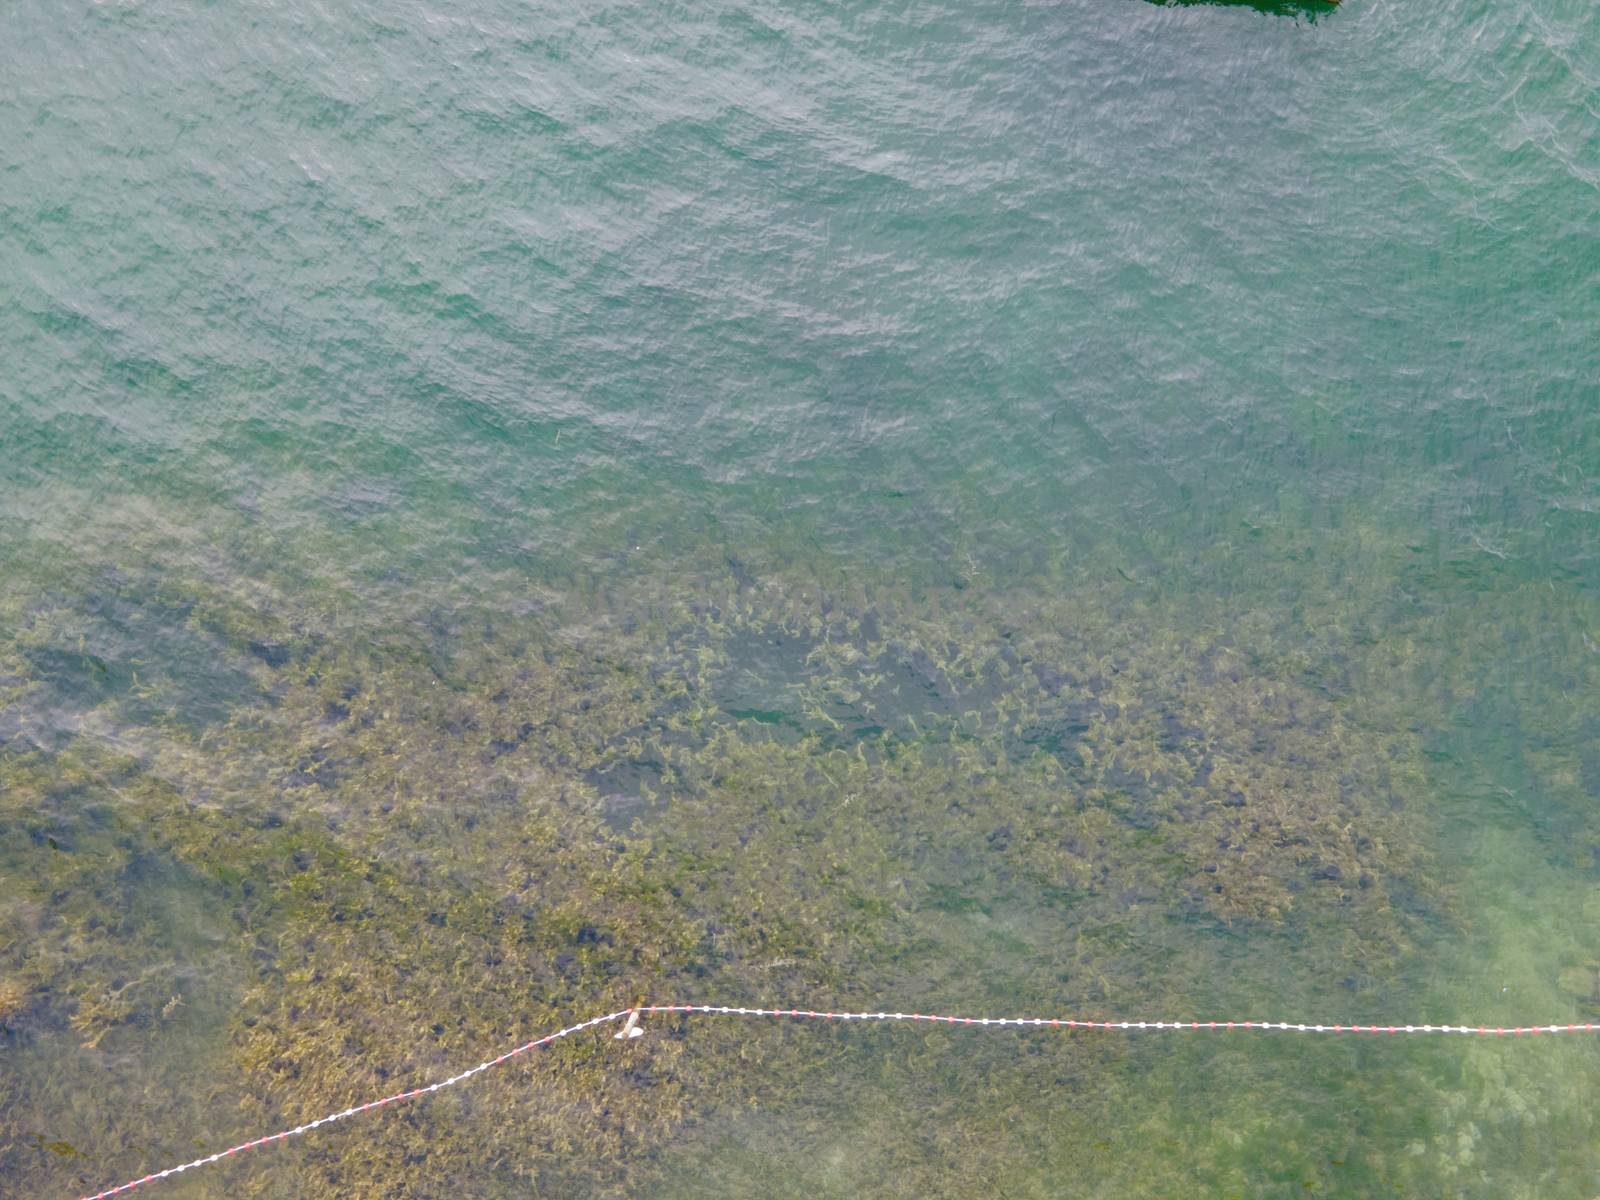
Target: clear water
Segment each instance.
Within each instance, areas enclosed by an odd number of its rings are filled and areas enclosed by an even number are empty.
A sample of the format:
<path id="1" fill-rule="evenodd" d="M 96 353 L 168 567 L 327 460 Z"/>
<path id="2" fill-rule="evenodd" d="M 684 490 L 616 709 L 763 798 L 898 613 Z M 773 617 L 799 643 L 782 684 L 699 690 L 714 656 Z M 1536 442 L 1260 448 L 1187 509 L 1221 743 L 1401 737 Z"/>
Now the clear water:
<path id="1" fill-rule="evenodd" d="M 1146 3 L 689 5 L 22 3 L 4 13 L 0 136 L 0 1191 L 70 1197 L 418 1081 L 632 998 L 1050 1015 L 1545 1023 L 1600 1015 L 1600 488 L 1600 16 L 1584 1 L 1151 6 Z M 375 1115 L 158 1186 L 168 1195 L 845 1195 L 1578 1197 L 1600 1192 L 1594 1042 L 1048 1036 L 683 1022 L 620 1049 L 598 1035 L 409 1110 Z"/>

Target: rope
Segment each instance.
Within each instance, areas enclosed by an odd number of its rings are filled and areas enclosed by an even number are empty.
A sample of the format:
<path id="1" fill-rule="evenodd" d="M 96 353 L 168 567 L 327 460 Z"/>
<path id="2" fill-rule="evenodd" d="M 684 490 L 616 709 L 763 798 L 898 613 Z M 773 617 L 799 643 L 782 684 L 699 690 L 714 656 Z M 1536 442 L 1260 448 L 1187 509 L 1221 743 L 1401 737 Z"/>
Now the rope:
<path id="1" fill-rule="evenodd" d="M 389 1095 L 252 1141 L 100 1191 L 81 1200 L 104 1200 L 155 1181 L 216 1162 L 250 1149 L 290 1138 L 361 1113 L 443 1090 L 532 1050 L 593 1027 L 628 1018 L 624 1032 L 635 1037 L 644 1031 L 636 1027 L 640 1015 L 663 1013 L 779 1017 L 841 1021 L 893 1021 L 968 1026 L 1000 1026 L 1117 1031 L 1157 1030 L 1216 1031 L 1248 1030 L 1311 1033 L 1400 1034 L 1430 1033 L 1493 1036 L 1507 1036 L 1551 1033 L 1600 1032 L 1600 1024 L 1588 1023 L 1505 1027 L 1417 1024 L 1396 1025 L 1318 1024 L 1264 1021 L 1101 1021 L 1059 1018 L 986 1018 L 895 1012 L 839 1012 L 792 1009 L 767 1009 L 703 1005 L 671 1004 L 638 1006 L 596 1016 L 524 1044 L 433 1084 Z"/>
<path id="2" fill-rule="evenodd" d="M 536 1047 L 543 1046 L 593 1026 L 613 1021 L 633 1011 L 624 1009 L 579 1023 L 517 1047 L 458 1074 L 427 1086 L 397 1093 L 331 1114 L 299 1126 L 237 1145 L 202 1158 L 157 1172 L 99 1192 L 83 1200 L 100 1200 L 130 1191 L 145 1184 L 219 1161 L 243 1151 L 286 1139 L 352 1116 L 397 1102 L 411 1099 L 452 1086 Z"/>

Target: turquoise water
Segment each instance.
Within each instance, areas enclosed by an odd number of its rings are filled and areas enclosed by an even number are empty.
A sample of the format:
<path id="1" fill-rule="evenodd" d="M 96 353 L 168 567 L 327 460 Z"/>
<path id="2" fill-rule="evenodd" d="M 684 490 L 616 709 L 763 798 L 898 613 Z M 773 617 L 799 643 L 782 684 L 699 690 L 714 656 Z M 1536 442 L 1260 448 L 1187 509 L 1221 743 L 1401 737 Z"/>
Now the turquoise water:
<path id="1" fill-rule="evenodd" d="M 1104 1017 L 1547 1023 L 1600 1015 L 1600 17 L 1582 0 L 1525 3 L 700 5 L 24 3 L 4 15 L 0 140 L 0 1191 L 70 1197 L 422 1080 L 631 999 Z M 1594 1040 L 1333 1042 L 714 1026 L 684 1021 L 621 1050 L 597 1037 L 465 1090 L 150 1187 L 150 1195 L 560 1195 L 1595 1196 Z"/>

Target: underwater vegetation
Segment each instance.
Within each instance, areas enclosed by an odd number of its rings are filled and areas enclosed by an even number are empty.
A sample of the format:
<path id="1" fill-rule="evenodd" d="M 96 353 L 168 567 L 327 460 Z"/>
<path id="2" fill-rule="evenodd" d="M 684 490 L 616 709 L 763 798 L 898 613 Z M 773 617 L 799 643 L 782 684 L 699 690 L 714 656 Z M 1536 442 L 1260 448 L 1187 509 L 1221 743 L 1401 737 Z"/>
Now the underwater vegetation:
<path id="1" fill-rule="evenodd" d="M 734 561 L 711 549 L 661 570 L 422 607 L 408 620 L 302 605 L 247 571 L 188 573 L 106 564 L 90 588 L 12 595 L 0 657 L 0 1029 L 9 1091 L 0 1109 L 0 1173 L 35 1193 L 107 1182 L 449 1073 L 493 1051 L 635 999 L 872 1008 L 892 999 L 981 1012 L 1164 1015 L 1308 1006 L 1358 1015 L 1462 922 L 1429 780 L 1450 736 L 1424 701 L 1466 690 L 1399 635 L 1376 636 L 1394 600 L 1329 569 L 1289 607 L 1231 593 L 1171 595 L 1117 573 L 1064 574 L 978 588 L 875 586 L 808 566 Z M 1040 1194 L 1043 1186 L 1140 1190 L 1184 1177 L 1221 1187 L 1419 1185 L 1449 1177 L 1427 1126 L 1392 1154 L 1345 1167 L 1369 1119 L 1359 1103 L 1267 1131 L 1285 1051 L 1228 1049 L 1225 1070 L 1260 1133 L 1186 1123 L 1177 1114 L 1218 1067 L 1149 1042 L 1088 1037 L 964 1039 L 958 1032 L 806 1029 L 661 1018 L 628 1049 L 581 1037 L 449 1094 L 217 1169 L 237 1194 L 324 1197 L 472 1194 L 691 1194 L 709 1147 L 727 1188 L 754 1187 L 765 1155 L 823 1194 Z M 1350 1048 L 1296 1049 L 1298 1068 L 1366 1099 L 1402 1085 L 1348 1083 Z M 1389 1074 L 1417 1087 L 1441 1061 L 1426 1047 Z M 171 653 L 134 663 L 130 630 L 149 627 Z M 1583 768 L 1551 742 L 1545 775 L 1578 782 Z M 1570 854 L 1593 853 L 1593 833 L 1574 815 L 1563 829 Z M 169 1195 L 215 1194 L 217 1178 L 173 1184 Z M 1593 984 L 1576 960 L 1559 985 Z"/>

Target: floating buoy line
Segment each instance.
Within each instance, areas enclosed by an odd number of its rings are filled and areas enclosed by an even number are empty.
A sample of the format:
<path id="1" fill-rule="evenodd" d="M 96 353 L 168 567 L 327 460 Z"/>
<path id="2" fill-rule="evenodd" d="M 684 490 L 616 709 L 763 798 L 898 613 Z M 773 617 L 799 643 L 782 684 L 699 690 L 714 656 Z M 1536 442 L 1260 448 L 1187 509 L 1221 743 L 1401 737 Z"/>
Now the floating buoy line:
<path id="1" fill-rule="evenodd" d="M 1211 1020 L 1131 1021 L 1017 1017 L 999 1018 L 896 1012 L 841 1012 L 775 1008 L 756 1008 L 682 1004 L 634 1006 L 591 1018 L 516 1047 L 457 1074 L 428 1085 L 389 1095 L 138 1178 L 81 1198 L 85 1200 L 103 1200 L 172 1176 L 227 1159 L 245 1151 L 278 1142 L 362 1113 L 431 1094 L 456 1085 L 523 1054 L 585 1030 L 623 1020 L 624 1024 L 612 1037 L 628 1042 L 645 1034 L 640 1020 L 651 1014 L 695 1014 L 865 1022 L 909 1022 L 953 1026 L 1118 1031 L 1244 1031 L 1337 1034 L 1437 1034 L 1495 1036 L 1600 1032 L 1600 1024 L 1586 1023 L 1517 1026 L 1334 1024 L 1241 1020 Z"/>

